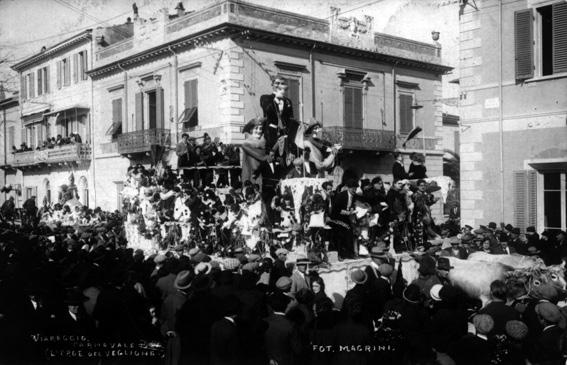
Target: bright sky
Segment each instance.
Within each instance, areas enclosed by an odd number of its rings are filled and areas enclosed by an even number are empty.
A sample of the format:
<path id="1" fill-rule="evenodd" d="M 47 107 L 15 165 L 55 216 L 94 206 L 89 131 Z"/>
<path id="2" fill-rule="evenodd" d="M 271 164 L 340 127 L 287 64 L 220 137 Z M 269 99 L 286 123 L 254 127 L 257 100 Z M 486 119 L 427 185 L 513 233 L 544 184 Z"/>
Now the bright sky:
<path id="1" fill-rule="evenodd" d="M 43 46 L 50 46 L 87 28 L 124 23 L 127 17 L 132 16 L 132 3 L 136 2 L 141 17 L 150 17 L 160 8 L 167 7 L 173 15 L 178 0 L 0 0 L 0 60 L 8 58 L 8 63 L 0 63 L 0 81 L 5 81 L 5 87 L 10 90 L 17 90 L 17 80 L 7 66 L 40 51 Z M 444 46 L 444 56 L 448 56 L 446 64 L 457 65 L 458 53 L 450 52 L 458 38 L 458 17 L 454 5 L 458 0 L 257 0 L 245 0 L 252 3 L 321 18 L 329 17 L 329 7 L 334 6 L 340 8 L 342 16 L 355 16 L 360 17 L 364 14 L 374 16 L 374 31 L 384 32 L 431 43 L 431 30 L 441 31 L 441 44 L 451 44 L 451 48 Z M 213 2 L 212 0 L 184 0 L 185 10 L 197 10 Z M 454 17 L 450 22 L 442 14 L 449 10 Z M 450 6 L 439 7 L 438 4 L 450 4 Z"/>

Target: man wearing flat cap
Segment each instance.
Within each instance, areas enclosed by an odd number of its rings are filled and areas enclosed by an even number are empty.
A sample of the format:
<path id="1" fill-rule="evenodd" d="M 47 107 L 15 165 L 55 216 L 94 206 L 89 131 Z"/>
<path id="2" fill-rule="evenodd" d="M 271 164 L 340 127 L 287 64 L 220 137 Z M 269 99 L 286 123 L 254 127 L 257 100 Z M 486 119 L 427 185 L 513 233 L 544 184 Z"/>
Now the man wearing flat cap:
<path id="1" fill-rule="evenodd" d="M 269 287 L 274 288 L 277 281 L 283 276 L 287 277 L 291 276 L 291 272 L 287 268 L 285 264 L 286 260 L 287 260 L 288 250 L 283 248 L 279 248 L 274 252 L 276 257 L 270 274 Z"/>
<path id="2" fill-rule="evenodd" d="M 542 302 L 536 306 L 535 310 L 543 329 L 542 333 L 538 336 L 533 344 L 528 351 L 528 358 L 532 364 L 563 364 L 564 360 L 560 346 L 560 340 L 563 336 L 564 330 L 559 326 L 562 316 L 560 309 L 555 304 L 548 302 Z"/>

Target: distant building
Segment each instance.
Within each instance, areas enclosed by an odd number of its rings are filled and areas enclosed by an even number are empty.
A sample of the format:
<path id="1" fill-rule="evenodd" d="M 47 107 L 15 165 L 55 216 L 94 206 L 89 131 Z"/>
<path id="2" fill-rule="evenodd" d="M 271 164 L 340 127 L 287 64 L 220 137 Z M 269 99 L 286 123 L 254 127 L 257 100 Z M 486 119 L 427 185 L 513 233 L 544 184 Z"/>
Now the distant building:
<path id="1" fill-rule="evenodd" d="M 0 140 L 0 186 L 4 187 L 12 185 L 12 191 L 0 194 L 0 202 L 3 202 L 13 195 L 15 202 L 21 206 L 21 196 L 17 194 L 21 189 L 20 182 L 16 176 L 16 170 L 10 167 L 8 163 L 12 152 L 12 147 L 19 143 L 18 133 L 15 133 L 20 130 L 20 119 L 19 98 L 17 94 L 0 99 L 0 121 L 1 119 L 0 135 L 4 136 Z"/>
<path id="2" fill-rule="evenodd" d="M 39 52 L 19 62 L 11 67 L 20 75 L 19 118 L 12 120 L 6 139 L 8 153 L 3 162 L 10 182 L 21 187 L 21 200 L 36 196 L 38 204 L 58 202 L 60 187 L 64 184 L 68 185 L 72 174 L 77 186 L 81 202 L 87 205 L 92 205 L 89 187 L 93 185 L 92 156 L 91 152 L 92 140 L 92 82 L 86 71 L 91 68 L 93 54 L 91 30 L 86 30 L 49 48 L 44 48 Z M 79 142 L 47 148 L 46 141 L 53 139 L 71 139 Z"/>
<path id="3" fill-rule="evenodd" d="M 425 131 L 409 143 L 404 153 L 421 152 L 427 154 L 428 176 L 442 176 L 442 143 L 441 76 L 452 68 L 442 65 L 439 46 L 372 32 L 372 17 L 358 18 L 341 16 L 336 9 L 326 20 L 238 1 L 224 0 L 192 13 L 179 8 L 174 16 L 163 10 L 155 18 L 144 19 L 134 14 L 132 37 L 114 40 L 115 33 L 107 28 L 93 31 L 95 49 L 93 69 L 88 72 L 93 80 L 94 181 L 96 189 L 96 204 L 106 209 L 118 208 L 125 171 L 128 166 L 139 163 L 149 164 L 156 156 L 155 144 L 174 147 L 183 131 L 199 138 L 206 132 L 226 143 L 239 144 L 242 140 L 241 127 L 250 119 L 262 114 L 259 103 L 260 95 L 271 92 L 270 78 L 280 73 L 288 77 L 288 93 L 293 102 L 295 118 L 304 121 L 315 118 L 323 123 L 326 137 L 345 146 L 341 161 L 343 169 L 354 167 L 366 176 L 381 175 L 391 176 L 392 151 L 399 147 L 409 131 L 418 125 Z M 427 100 L 420 109 L 414 107 L 420 100 Z M 169 150 L 166 159 L 174 154 Z"/>
<path id="4" fill-rule="evenodd" d="M 539 231 L 546 229 L 567 229 L 567 176 L 567 36 L 567 1 L 518 0 L 505 2 L 494 0 L 462 2 L 460 83 L 461 89 L 460 113 L 461 119 L 461 211 L 463 224 L 478 225 L 491 221 L 511 223 L 523 229 L 535 225 Z"/>

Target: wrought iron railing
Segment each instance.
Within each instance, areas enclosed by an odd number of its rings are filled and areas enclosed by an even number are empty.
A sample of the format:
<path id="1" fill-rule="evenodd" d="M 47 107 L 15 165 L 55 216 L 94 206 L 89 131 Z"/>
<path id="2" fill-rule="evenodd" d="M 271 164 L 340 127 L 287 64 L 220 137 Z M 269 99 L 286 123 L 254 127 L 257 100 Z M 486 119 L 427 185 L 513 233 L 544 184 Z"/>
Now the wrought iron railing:
<path id="1" fill-rule="evenodd" d="M 118 150 L 119 154 L 126 154 L 146 152 L 150 151 L 152 145 L 170 146 L 171 142 L 171 134 L 169 129 L 148 129 L 137 131 L 124 133 L 117 136 Z"/>
<path id="2" fill-rule="evenodd" d="M 385 130 L 362 129 L 343 127 L 325 127 L 323 131 L 324 138 L 333 143 L 341 144 L 343 148 L 361 150 L 372 150 L 391 151 L 395 149 L 396 141 L 393 131 Z"/>
<path id="3" fill-rule="evenodd" d="M 13 153 L 8 159 L 8 164 L 17 167 L 31 166 L 40 164 L 44 164 L 68 162 L 80 162 L 90 160 L 91 154 L 91 145 L 78 143 L 61 146 L 55 146 L 54 148 Z"/>

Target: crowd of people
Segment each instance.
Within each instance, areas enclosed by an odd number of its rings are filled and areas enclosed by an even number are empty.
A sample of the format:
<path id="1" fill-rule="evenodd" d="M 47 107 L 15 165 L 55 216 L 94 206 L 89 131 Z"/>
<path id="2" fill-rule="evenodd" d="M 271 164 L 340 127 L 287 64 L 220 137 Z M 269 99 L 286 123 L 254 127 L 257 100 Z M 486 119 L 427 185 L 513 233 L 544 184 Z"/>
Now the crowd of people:
<path id="1" fill-rule="evenodd" d="M 164 343 L 165 359 L 156 359 L 156 363 L 179 364 L 300 364 L 348 364 L 352 363 L 419 364 L 525 364 L 527 359 L 532 363 L 560 364 L 564 362 L 565 310 L 557 305 L 564 297 L 564 291 L 547 284 L 528 294 L 525 287 L 517 283 L 496 281 L 491 284 L 491 302 L 483 308 L 450 283 L 446 276 L 451 269 L 447 256 L 463 258 L 477 249 L 492 253 L 513 252 L 540 256 L 548 265 L 567 259 L 567 237 L 564 231 L 552 236 L 548 231 L 539 236 L 530 228 L 523 234 L 513 227 L 491 223 L 476 229 L 465 225 L 459 235 L 419 253 L 419 278 L 410 283 L 406 282 L 384 241 L 369 250 L 369 266 L 349 272 L 353 287 L 346 292 L 341 308 L 337 307 L 335 294 L 325 290 L 326 284 L 319 272 L 322 266 L 302 254 L 291 260 L 288 249 L 274 245 L 264 253 L 239 246 L 222 257 L 207 253 L 204 246 L 185 247 L 180 245 L 150 256 L 128 246 L 124 231 L 125 214 L 101 213 L 99 223 L 83 226 L 40 223 L 33 225 L 14 226 L 4 221 L 0 238 L 0 357 L 10 363 L 30 363 L 42 358 L 45 344 L 33 341 L 40 336 L 83 336 L 91 341 L 118 342 L 154 341 Z M 443 236 L 448 235 L 453 226 L 443 226 Z"/>
<path id="2" fill-rule="evenodd" d="M 68 145 L 82 143 L 82 139 L 78 133 L 72 133 L 65 137 L 58 133 L 57 137 L 51 137 L 40 143 L 38 143 L 33 149 L 33 146 L 28 146 L 26 142 L 22 142 L 19 148 L 12 146 L 12 153 L 17 153 L 38 150 L 52 149 L 58 146 Z"/>

